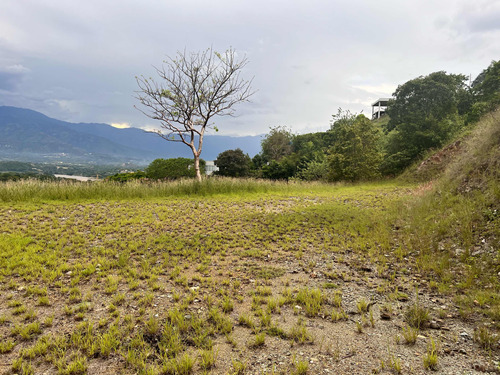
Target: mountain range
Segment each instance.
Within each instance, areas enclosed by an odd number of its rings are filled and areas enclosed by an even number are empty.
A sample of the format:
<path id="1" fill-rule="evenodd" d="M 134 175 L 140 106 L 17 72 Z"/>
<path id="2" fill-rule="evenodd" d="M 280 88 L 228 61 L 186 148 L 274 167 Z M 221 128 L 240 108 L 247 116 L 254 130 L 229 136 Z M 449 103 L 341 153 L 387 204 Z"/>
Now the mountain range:
<path id="1" fill-rule="evenodd" d="M 0 160 L 10 160 L 40 162 L 88 163 L 99 164 L 120 164 L 124 163 L 147 164 L 157 158 L 193 157 L 191 151 L 186 145 L 176 142 L 168 142 L 157 135 L 137 128 L 131 128 L 119 129 L 107 124 L 99 123 L 73 123 L 62 121 L 48 117 L 41 113 L 28 109 L 6 106 L 0 106 Z M 239 148 L 252 157 L 260 151 L 261 136 L 234 137 L 217 135 L 206 135 L 204 139 L 202 158 L 206 160 L 215 160 L 218 154 L 226 150 Z"/>

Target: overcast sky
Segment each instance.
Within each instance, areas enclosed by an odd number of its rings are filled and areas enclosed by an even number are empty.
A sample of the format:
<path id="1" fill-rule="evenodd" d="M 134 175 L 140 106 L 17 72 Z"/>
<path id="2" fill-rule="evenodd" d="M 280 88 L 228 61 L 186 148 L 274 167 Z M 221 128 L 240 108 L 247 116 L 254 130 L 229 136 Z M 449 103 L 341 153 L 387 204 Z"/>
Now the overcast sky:
<path id="1" fill-rule="evenodd" d="M 297 133 L 328 130 L 331 117 L 340 108 L 371 114 L 370 104 L 378 98 L 391 96 L 397 86 L 413 78 L 439 70 L 476 76 L 494 60 L 500 60 L 500 1 L 404 0 L 340 0 L 277 1 L 203 0 L 2 0 L 0 15 L 0 104 L 34 109 L 54 118 L 72 122 L 103 122 L 138 127 L 155 127 L 155 123 L 134 108 L 137 75 L 150 76 L 167 56 L 173 56 L 178 50 L 197 51 L 210 47 L 222 51 L 231 46 L 250 60 L 242 75 L 253 79 L 253 88 L 258 90 L 249 102 L 235 107 L 238 117 L 215 119 L 222 135 L 252 135 L 266 133 L 270 127 L 285 125 Z"/>

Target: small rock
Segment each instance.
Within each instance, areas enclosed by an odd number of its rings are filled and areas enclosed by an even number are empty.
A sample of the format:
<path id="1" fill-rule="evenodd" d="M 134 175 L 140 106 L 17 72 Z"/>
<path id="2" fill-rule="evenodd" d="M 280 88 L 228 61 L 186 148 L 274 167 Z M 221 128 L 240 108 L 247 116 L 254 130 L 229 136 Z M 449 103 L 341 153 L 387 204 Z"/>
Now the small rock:
<path id="1" fill-rule="evenodd" d="M 461 331 L 460 336 L 465 339 L 470 339 L 470 335 L 466 332 L 462 332 Z"/>
<path id="2" fill-rule="evenodd" d="M 380 319 L 385 320 L 390 320 L 391 318 L 391 314 L 387 311 L 382 311 L 380 315 Z"/>
<path id="3" fill-rule="evenodd" d="M 440 324 L 437 321 L 431 320 L 429 325 L 431 329 L 439 329 L 441 328 Z"/>
<path id="4" fill-rule="evenodd" d="M 477 364 L 473 364 L 473 366 L 472 366 L 474 370 L 482 372 L 486 372 L 487 371 L 487 367 L 483 364 L 475 363 Z"/>

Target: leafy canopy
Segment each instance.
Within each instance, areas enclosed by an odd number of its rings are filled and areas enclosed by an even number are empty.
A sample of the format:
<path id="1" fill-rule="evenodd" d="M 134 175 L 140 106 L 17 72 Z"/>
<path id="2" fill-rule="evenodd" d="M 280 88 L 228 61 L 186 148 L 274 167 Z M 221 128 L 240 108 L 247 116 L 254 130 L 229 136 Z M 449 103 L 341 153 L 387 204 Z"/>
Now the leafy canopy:
<path id="1" fill-rule="evenodd" d="M 229 177 L 245 177 L 249 175 L 250 168 L 251 164 L 251 160 L 249 156 L 243 153 L 241 149 L 238 148 L 234 150 L 227 150 L 219 154 L 217 158 L 214 163 L 220 170 L 215 174 Z"/>
<path id="2" fill-rule="evenodd" d="M 372 179 L 380 176 L 379 168 L 382 158 L 382 154 L 379 149 L 380 141 L 380 130 L 374 126 L 372 122 L 362 114 L 358 115 L 339 109 L 338 114 L 333 116 L 331 132 L 334 134 L 335 142 L 331 148 L 328 158 L 328 176 L 331 181 L 347 180 L 351 181 Z"/>
<path id="3" fill-rule="evenodd" d="M 195 177 L 196 173 L 193 160 L 186 158 L 179 158 L 163 159 L 159 158 L 150 163 L 145 172 L 147 177 L 153 179 L 177 179 L 182 178 Z M 204 173 L 205 166 L 205 162 L 201 159 L 200 164 L 201 169 Z"/>

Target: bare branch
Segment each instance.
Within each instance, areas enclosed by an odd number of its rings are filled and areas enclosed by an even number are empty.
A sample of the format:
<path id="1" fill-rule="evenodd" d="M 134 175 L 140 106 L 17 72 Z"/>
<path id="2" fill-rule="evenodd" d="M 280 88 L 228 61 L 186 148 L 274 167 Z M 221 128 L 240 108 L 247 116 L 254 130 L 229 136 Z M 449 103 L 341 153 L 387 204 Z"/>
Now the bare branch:
<path id="1" fill-rule="evenodd" d="M 136 78 L 139 89 L 136 93 L 136 97 L 145 109 L 138 109 L 149 118 L 160 121 L 160 128 L 153 132 L 168 141 L 181 142 L 190 147 L 193 153 L 196 165 L 202 150 L 203 138 L 207 127 L 211 127 L 210 119 L 215 116 L 233 116 L 235 111 L 234 106 L 238 103 L 247 101 L 254 92 L 251 88 L 252 80 L 246 81 L 240 75 L 242 70 L 248 63 L 247 57 L 237 60 L 235 50 L 231 48 L 222 54 L 210 48 L 204 51 L 195 53 L 180 52 L 173 58 L 169 57 L 160 68 L 155 68 L 159 81 L 141 76 Z M 197 138 L 198 144 L 194 145 Z M 201 178 L 197 169 L 197 175 Z"/>

